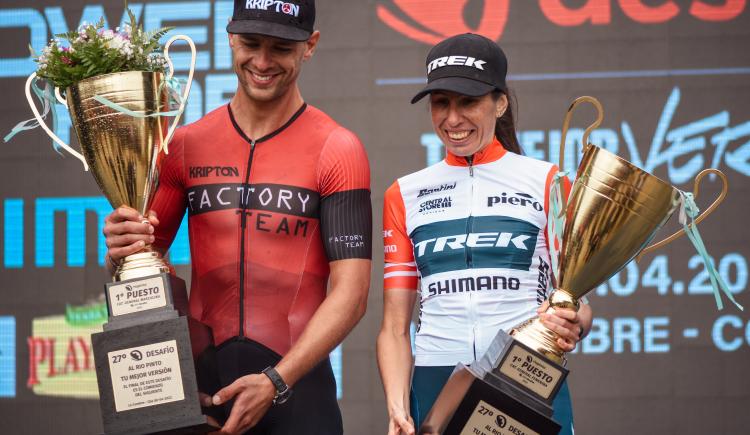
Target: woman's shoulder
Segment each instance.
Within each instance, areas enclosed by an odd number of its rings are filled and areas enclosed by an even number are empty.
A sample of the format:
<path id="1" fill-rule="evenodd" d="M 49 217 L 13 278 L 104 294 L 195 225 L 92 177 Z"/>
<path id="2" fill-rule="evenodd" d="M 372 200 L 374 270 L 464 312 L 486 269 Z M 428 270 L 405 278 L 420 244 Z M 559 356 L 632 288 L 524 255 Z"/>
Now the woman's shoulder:
<path id="1" fill-rule="evenodd" d="M 444 160 L 422 169 L 402 176 L 396 179 L 389 187 L 386 191 L 386 197 L 395 195 L 402 196 L 408 196 L 411 191 L 423 189 L 425 185 L 437 185 L 450 181 L 447 171 L 449 171 L 449 167 Z"/>
<path id="2" fill-rule="evenodd" d="M 443 178 L 443 175 L 450 171 L 450 166 L 443 160 L 438 162 L 417 171 L 399 177 L 396 181 L 405 184 L 412 184 L 416 182 L 423 182 L 429 179 L 433 181 L 439 181 Z M 425 178 L 430 177 L 432 178 Z"/>
<path id="3" fill-rule="evenodd" d="M 513 165 L 514 168 L 525 171 L 538 171 L 545 174 L 554 168 L 558 167 L 554 164 L 549 162 L 524 155 L 512 153 L 508 152 L 506 156 L 509 164 Z"/>

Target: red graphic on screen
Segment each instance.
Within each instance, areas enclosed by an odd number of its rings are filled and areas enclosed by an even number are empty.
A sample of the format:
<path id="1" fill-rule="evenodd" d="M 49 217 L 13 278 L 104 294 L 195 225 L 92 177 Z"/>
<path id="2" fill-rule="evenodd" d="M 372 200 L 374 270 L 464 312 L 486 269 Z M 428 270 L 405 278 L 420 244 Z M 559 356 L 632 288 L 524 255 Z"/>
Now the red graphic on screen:
<path id="1" fill-rule="evenodd" d="M 510 0 L 484 0 L 481 19 L 476 29 L 465 22 L 463 11 L 471 0 L 391 0 L 392 5 L 387 6 L 383 4 L 377 5 L 377 14 L 381 21 L 409 38 L 432 45 L 450 36 L 468 32 L 480 34 L 492 40 L 498 40 L 502 35 L 507 19 Z"/>
<path id="2" fill-rule="evenodd" d="M 469 25 L 464 17 L 464 11 L 474 0 L 385 0 L 377 5 L 377 14 L 380 20 L 395 30 L 414 40 L 433 45 L 447 37 L 466 32 L 477 33 L 496 41 L 501 38 L 507 22 L 510 0 L 484 0 L 481 10 L 481 18 L 476 26 Z M 599 26 L 612 24 L 613 9 L 619 8 L 623 15 L 633 22 L 644 24 L 660 24 L 668 22 L 681 14 L 687 14 L 704 22 L 719 22 L 730 21 L 738 17 L 746 8 L 748 0 L 730 0 L 716 1 L 694 0 L 688 4 L 671 0 L 657 2 L 642 0 L 589 0 L 583 3 L 560 0 L 539 0 L 538 4 L 541 12 L 549 22 L 561 27 L 581 26 L 586 24 Z"/>

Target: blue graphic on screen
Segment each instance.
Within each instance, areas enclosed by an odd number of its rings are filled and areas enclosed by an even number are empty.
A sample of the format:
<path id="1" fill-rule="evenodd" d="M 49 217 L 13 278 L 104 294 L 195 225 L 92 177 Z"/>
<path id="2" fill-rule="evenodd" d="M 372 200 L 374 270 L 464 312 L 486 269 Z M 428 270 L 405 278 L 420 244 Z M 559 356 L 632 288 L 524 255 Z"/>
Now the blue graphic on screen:
<path id="1" fill-rule="evenodd" d="M 15 342 L 16 334 L 16 325 L 15 318 L 11 316 L 0 316 L 0 398 L 11 398 L 16 396 L 16 346 Z"/>

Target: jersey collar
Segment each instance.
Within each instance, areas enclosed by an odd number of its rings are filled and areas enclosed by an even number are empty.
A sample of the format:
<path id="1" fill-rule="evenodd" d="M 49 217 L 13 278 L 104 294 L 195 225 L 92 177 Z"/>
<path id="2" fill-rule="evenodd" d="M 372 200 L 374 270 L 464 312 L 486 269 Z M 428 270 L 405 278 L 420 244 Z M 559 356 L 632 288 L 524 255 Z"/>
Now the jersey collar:
<path id="1" fill-rule="evenodd" d="M 473 155 L 472 165 L 476 165 L 494 162 L 503 157 L 508 152 L 496 138 L 492 142 L 483 149 Z M 445 159 L 447 164 L 451 166 L 469 166 L 469 164 L 466 157 L 457 156 L 449 152 L 448 151 Z"/>

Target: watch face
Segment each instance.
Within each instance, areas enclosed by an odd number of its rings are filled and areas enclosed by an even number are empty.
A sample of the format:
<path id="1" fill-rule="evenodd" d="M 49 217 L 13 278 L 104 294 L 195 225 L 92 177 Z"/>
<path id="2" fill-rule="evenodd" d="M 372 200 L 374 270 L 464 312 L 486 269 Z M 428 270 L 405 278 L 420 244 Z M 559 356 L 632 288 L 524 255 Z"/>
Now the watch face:
<path id="1" fill-rule="evenodd" d="M 274 399 L 274 404 L 282 404 L 286 402 L 290 397 L 292 393 L 291 389 L 287 387 L 283 392 L 279 393 L 278 392 L 276 396 Z"/>

